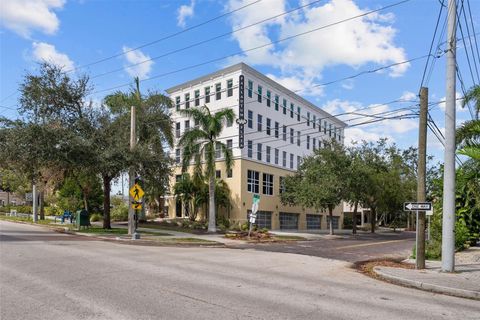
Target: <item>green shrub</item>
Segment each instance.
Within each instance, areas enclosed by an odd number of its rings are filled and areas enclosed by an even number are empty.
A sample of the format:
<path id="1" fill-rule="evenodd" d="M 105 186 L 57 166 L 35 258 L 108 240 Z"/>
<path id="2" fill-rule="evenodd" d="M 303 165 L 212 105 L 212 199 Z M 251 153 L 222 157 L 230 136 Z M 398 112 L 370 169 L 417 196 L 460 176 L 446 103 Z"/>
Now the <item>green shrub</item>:
<path id="1" fill-rule="evenodd" d="M 230 228 L 230 220 L 226 218 L 223 216 L 219 216 L 216 221 L 217 225 L 222 225 L 226 228 Z"/>
<path id="2" fill-rule="evenodd" d="M 471 236 L 470 231 L 466 224 L 464 219 L 461 219 L 455 222 L 455 246 L 456 250 L 462 250 L 468 248 L 470 243 L 469 241 Z"/>
<path id="3" fill-rule="evenodd" d="M 111 220 L 114 221 L 127 221 L 128 219 L 128 205 L 124 203 L 123 203 L 114 207 L 111 211 Z"/>
<path id="4" fill-rule="evenodd" d="M 46 217 L 47 216 L 51 216 L 60 215 L 63 213 L 61 209 L 57 207 L 51 206 L 49 206 L 44 208 Z"/>
<path id="5" fill-rule="evenodd" d="M 95 213 L 90 216 L 90 222 L 94 222 L 101 221 L 103 220 L 103 216 L 99 213 Z M 128 214 L 128 211 L 127 212 Z"/>
<path id="6" fill-rule="evenodd" d="M 350 217 L 345 216 L 343 222 L 343 228 L 346 229 L 352 229 L 353 227 L 353 219 Z"/>
<path id="7" fill-rule="evenodd" d="M 241 231 L 248 231 L 249 229 L 249 224 L 250 223 L 246 222 L 242 224 L 241 225 L 240 227 Z"/>

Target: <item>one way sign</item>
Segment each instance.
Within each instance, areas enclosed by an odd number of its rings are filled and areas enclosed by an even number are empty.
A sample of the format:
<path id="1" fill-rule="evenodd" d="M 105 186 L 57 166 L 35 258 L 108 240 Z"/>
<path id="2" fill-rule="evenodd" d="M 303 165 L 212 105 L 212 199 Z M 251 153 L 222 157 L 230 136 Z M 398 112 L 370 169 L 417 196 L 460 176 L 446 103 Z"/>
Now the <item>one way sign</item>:
<path id="1" fill-rule="evenodd" d="M 424 211 L 431 211 L 432 209 L 432 203 L 430 202 L 408 202 L 404 203 L 404 211 L 415 211 L 419 210 Z"/>

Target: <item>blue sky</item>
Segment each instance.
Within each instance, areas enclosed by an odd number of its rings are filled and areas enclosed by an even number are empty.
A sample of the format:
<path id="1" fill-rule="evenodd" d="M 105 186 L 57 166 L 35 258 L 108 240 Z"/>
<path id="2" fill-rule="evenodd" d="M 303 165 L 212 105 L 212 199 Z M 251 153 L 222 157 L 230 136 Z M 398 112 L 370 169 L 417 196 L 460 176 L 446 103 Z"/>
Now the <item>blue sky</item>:
<path id="1" fill-rule="evenodd" d="M 141 85 L 142 89 L 163 92 L 166 88 L 240 61 L 247 63 L 293 90 L 299 90 L 303 96 L 333 114 L 381 104 L 362 112 L 372 114 L 415 105 L 426 61 L 424 58 L 373 73 L 323 86 L 321 84 L 351 76 L 362 72 L 424 56 L 428 54 L 441 3 L 437 0 L 413 0 L 370 14 L 257 50 L 150 80 L 148 78 L 246 50 L 378 9 L 398 2 L 398 0 L 337 0 L 327 1 L 301 0 L 240 0 L 219 1 L 211 0 L 162 1 L 3 0 L 0 6 L 0 113 L 13 119 L 19 115 L 15 112 L 18 96 L 17 88 L 25 72 L 35 70 L 38 61 L 47 60 L 63 66 L 67 70 L 77 68 L 72 74 L 83 72 L 91 75 L 94 92 L 89 98 L 97 103 L 116 86 L 128 84 L 118 90 L 127 90 L 135 74 L 144 80 Z M 417 119 L 385 121 L 346 129 L 346 140 L 374 140 L 386 136 L 403 148 L 417 144 Z M 436 59 L 430 76 L 425 83 L 429 86 L 431 103 L 445 98 L 445 54 Z M 304 5 L 304 8 L 192 48 L 127 69 L 122 68 L 133 63 L 140 62 L 249 25 Z M 464 36 L 468 22 L 470 33 L 480 32 L 480 1 L 470 0 L 473 28 L 466 0 L 464 1 L 467 23 L 462 19 Z M 465 49 L 470 50 L 468 39 L 465 47 L 462 41 L 458 43 L 458 65 L 467 88 L 474 84 L 465 56 Z M 443 159 L 443 148 L 433 135 L 429 134 L 428 153 L 435 155 L 438 160 Z M 441 130 L 444 126 L 443 105 L 434 105 L 430 112 Z M 189 28 L 250 3 L 254 4 L 191 30 Z M 125 54 L 121 53 L 181 31 L 186 31 L 173 37 Z M 467 110 L 458 108 L 457 124 L 470 118 Z M 117 54 L 121 54 L 115 58 L 83 68 L 83 66 Z M 445 34 L 441 40 L 435 40 L 434 51 L 440 41 L 440 49 L 445 49 Z M 367 120 L 350 120 L 351 115 L 340 118 L 350 124 Z M 439 35 L 446 17 L 445 8 L 440 19 Z M 400 98 L 409 102 L 380 105 Z M 458 82 L 457 89 L 461 97 L 461 89 Z M 480 70 L 480 58 L 476 64 Z M 122 70 L 99 76 L 118 69 Z"/>

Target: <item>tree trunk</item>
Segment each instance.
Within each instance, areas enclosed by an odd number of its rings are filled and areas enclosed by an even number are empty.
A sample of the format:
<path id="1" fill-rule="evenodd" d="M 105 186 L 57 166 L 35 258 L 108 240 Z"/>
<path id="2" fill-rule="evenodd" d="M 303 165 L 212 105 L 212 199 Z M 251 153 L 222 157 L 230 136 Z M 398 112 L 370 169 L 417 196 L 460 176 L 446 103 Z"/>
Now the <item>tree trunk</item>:
<path id="1" fill-rule="evenodd" d="M 6 205 L 9 206 L 10 204 L 10 193 L 11 192 L 7 191 L 7 201 Z"/>
<path id="2" fill-rule="evenodd" d="M 103 228 L 106 229 L 111 229 L 110 216 L 110 200 L 111 178 L 108 176 L 104 176 L 102 177 L 103 181 L 103 193 L 104 197 L 103 202 Z"/>
<path id="3" fill-rule="evenodd" d="M 45 220 L 45 214 L 44 195 L 45 191 L 43 186 L 39 195 L 39 202 L 40 216 L 40 220 Z"/>
<path id="4" fill-rule="evenodd" d="M 376 219 L 376 209 L 375 207 L 371 207 L 370 216 L 371 214 L 371 233 L 375 233 Z"/>
<path id="5" fill-rule="evenodd" d="M 208 228 L 208 232 L 212 232 L 212 233 L 216 232 L 216 225 L 215 206 L 215 172 L 209 176 L 209 207 Z"/>
<path id="6" fill-rule="evenodd" d="M 352 219 L 352 234 L 357 234 L 357 217 L 358 201 L 355 201 L 354 205 L 354 209 Z"/>
<path id="7" fill-rule="evenodd" d="M 330 235 L 333 235 L 334 234 L 333 223 L 333 210 L 332 206 L 330 206 L 328 207 L 329 213 L 329 221 L 330 219 L 329 223 Z"/>
<path id="8" fill-rule="evenodd" d="M 86 193 L 82 191 L 83 197 L 84 209 L 88 212 L 89 212 L 88 199 L 88 197 Z"/>

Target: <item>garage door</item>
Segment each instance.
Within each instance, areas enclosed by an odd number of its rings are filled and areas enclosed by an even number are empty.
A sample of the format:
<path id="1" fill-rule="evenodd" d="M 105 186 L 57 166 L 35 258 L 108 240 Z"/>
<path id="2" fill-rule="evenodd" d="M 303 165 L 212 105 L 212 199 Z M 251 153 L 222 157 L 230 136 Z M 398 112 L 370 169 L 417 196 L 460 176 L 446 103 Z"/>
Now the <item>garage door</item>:
<path id="1" fill-rule="evenodd" d="M 321 229 L 321 220 L 322 216 L 320 215 L 307 214 L 306 216 L 307 224 L 307 229 Z"/>
<path id="2" fill-rule="evenodd" d="M 256 224 L 258 228 L 262 229 L 263 228 L 271 229 L 272 222 L 272 212 L 266 211 L 257 211 L 257 215 L 255 224 Z M 250 215 L 252 210 L 248 210 L 247 213 L 247 219 L 249 220 Z"/>
<path id="3" fill-rule="evenodd" d="M 298 228 L 298 214 L 281 212 L 279 217 L 280 219 L 280 229 L 283 230 L 297 230 Z"/>
<path id="4" fill-rule="evenodd" d="M 339 219 L 338 215 L 336 218 L 335 215 L 332 219 L 333 223 L 333 229 L 339 229 Z M 330 227 L 330 218 L 331 217 L 327 216 L 327 229 L 331 228 Z"/>

